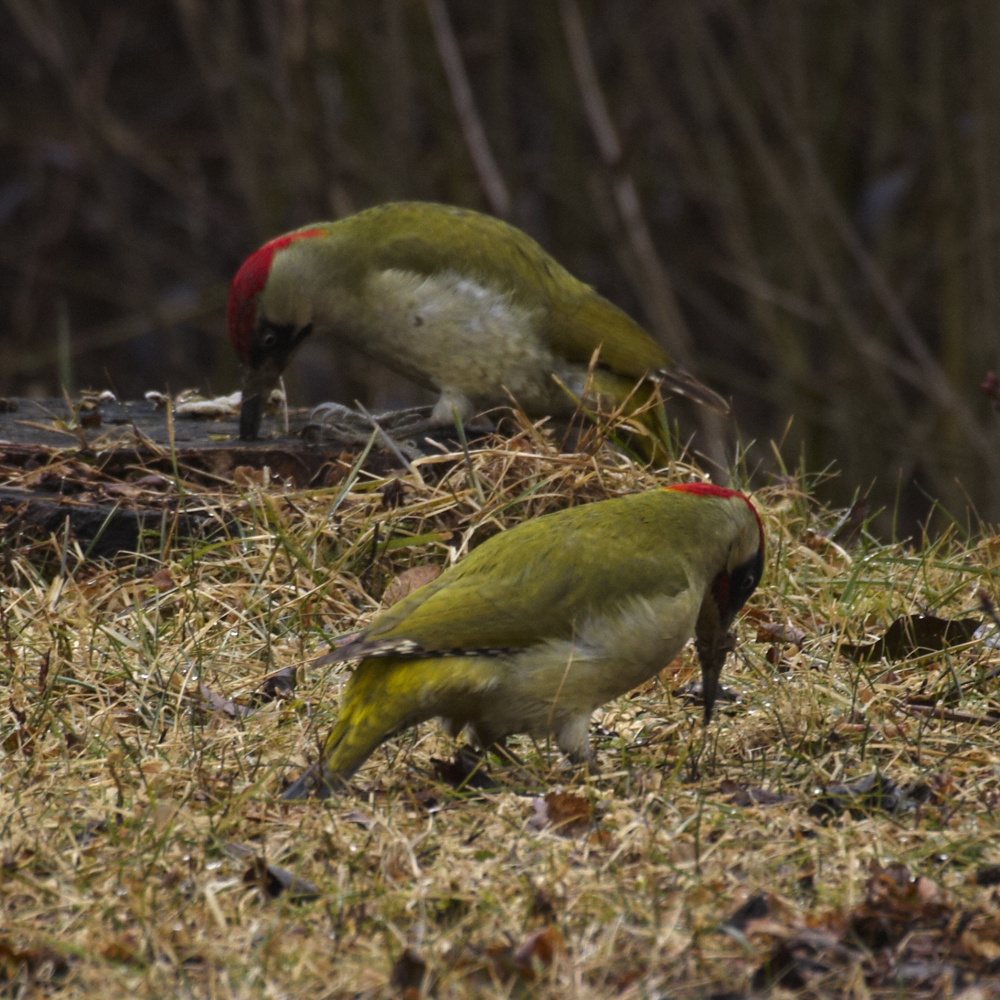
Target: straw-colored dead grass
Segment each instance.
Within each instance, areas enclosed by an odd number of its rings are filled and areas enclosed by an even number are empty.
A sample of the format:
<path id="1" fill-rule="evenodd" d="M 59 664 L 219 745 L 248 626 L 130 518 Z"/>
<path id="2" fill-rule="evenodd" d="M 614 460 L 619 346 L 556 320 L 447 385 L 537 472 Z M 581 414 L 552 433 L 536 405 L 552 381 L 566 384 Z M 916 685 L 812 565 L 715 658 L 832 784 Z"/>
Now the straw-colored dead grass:
<path id="1" fill-rule="evenodd" d="M 737 996 L 775 986 L 819 996 L 954 995 L 971 981 L 997 982 L 1000 919 L 987 865 L 1000 861 L 994 670 L 1000 655 L 981 643 L 905 662 L 856 664 L 838 655 L 838 642 L 877 637 L 896 616 L 924 610 L 946 618 L 977 614 L 977 587 L 996 593 L 1000 538 L 965 541 L 955 532 L 919 548 L 863 540 L 848 551 L 822 534 L 837 518 L 809 500 L 807 483 L 792 479 L 755 491 L 770 545 L 765 577 L 739 628 L 741 644 L 723 679 L 739 695 L 703 733 L 698 706 L 675 694 L 698 675 L 690 648 L 655 681 L 598 713 L 599 777 L 574 772 L 555 751 L 520 741 L 520 765 L 490 762 L 493 789 L 455 789 L 439 777 L 456 748 L 433 724 L 403 734 L 376 753 L 355 779 L 356 795 L 323 803 L 279 804 L 281 780 L 307 764 L 334 720 L 347 666 L 311 671 L 308 663 L 327 638 L 369 620 L 387 583 L 408 567 L 450 562 L 498 530 L 550 510 L 643 489 L 697 474 L 680 460 L 658 477 L 615 454 L 563 455 L 537 432 L 479 451 L 420 460 L 400 491 L 363 474 L 310 493 L 253 485 L 198 496 L 224 516 L 230 535 L 190 544 L 165 531 L 146 557 L 108 569 L 83 563 L 62 538 L 12 551 L 3 569 L 0 657 L 4 679 L 0 813 L 0 994 L 122 997 L 573 996 Z M 269 701 L 253 697 L 264 677 L 285 667 L 300 671 L 295 696 Z M 835 797 L 821 790 L 874 772 L 904 788 L 902 797 L 856 789 Z M 302 881 L 289 892 L 262 890 L 260 856 Z"/>

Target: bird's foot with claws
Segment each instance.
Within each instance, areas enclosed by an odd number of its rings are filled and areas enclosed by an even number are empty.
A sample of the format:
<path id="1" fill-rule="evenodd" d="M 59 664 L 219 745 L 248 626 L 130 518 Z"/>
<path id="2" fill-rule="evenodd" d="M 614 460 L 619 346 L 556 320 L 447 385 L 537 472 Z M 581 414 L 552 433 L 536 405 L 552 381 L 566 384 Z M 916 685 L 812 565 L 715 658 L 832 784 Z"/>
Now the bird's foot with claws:
<path id="1" fill-rule="evenodd" d="M 421 456 L 423 452 L 405 442 L 429 432 L 434 426 L 430 417 L 431 407 L 416 407 L 374 415 L 362 409 L 356 410 L 336 402 L 326 402 L 315 407 L 310 415 L 310 421 L 302 431 L 306 437 L 340 441 L 349 444 L 363 444 L 377 431 L 389 438 L 408 458 L 413 459 Z"/>

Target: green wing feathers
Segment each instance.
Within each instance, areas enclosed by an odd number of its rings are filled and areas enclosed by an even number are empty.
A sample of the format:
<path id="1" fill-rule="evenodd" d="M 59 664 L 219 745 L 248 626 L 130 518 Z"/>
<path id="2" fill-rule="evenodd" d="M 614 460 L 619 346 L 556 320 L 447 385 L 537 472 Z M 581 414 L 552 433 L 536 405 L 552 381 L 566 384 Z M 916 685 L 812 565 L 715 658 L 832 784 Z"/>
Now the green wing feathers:
<path id="1" fill-rule="evenodd" d="M 545 332 L 551 348 L 570 360 L 584 365 L 588 364 L 595 350 L 600 349 L 599 363 L 616 373 L 628 377 L 632 385 L 646 374 L 670 367 L 673 362 L 664 349 L 640 326 L 620 309 L 574 278 L 578 291 L 571 301 L 567 301 L 564 308 L 551 316 Z"/>
<path id="2" fill-rule="evenodd" d="M 673 595 L 701 582 L 697 570 L 682 557 L 664 562 L 661 556 L 665 545 L 676 545 L 682 554 L 690 540 L 657 513 L 658 492 L 582 506 L 519 525 L 518 530 L 490 539 L 432 583 L 394 605 L 354 639 L 336 650 L 336 659 L 355 659 L 395 643 L 412 643 L 409 653 L 470 649 L 518 649 L 549 639 L 568 639 L 589 616 L 613 612 L 627 597 Z M 615 508 L 625 503 L 631 508 L 628 517 L 616 516 Z M 554 565 L 566 567 L 570 572 L 552 572 Z"/>
<path id="3" fill-rule="evenodd" d="M 519 305 L 545 315 L 540 332 L 554 351 L 574 362 L 586 365 L 596 348 L 601 348 L 601 363 L 634 381 L 651 371 L 655 372 L 673 364 L 665 351 L 640 325 L 552 259 L 536 241 L 523 232 L 493 217 L 453 207 L 423 203 L 407 203 L 376 207 L 337 224 L 364 232 L 364 245 L 377 248 L 377 268 L 396 268 L 429 275 L 451 270 L 479 277 L 480 281 L 511 293 Z"/>

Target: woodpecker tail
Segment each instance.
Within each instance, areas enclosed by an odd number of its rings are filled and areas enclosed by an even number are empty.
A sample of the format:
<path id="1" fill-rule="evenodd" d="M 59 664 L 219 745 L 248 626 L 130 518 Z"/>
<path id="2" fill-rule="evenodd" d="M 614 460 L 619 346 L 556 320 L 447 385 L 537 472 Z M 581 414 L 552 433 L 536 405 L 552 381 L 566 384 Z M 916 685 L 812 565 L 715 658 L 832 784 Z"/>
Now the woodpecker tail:
<path id="1" fill-rule="evenodd" d="M 629 436 L 629 443 L 638 450 L 646 461 L 657 467 L 666 465 L 677 452 L 676 441 L 671 433 L 663 402 L 658 393 L 655 385 L 645 381 L 637 390 L 635 399 L 642 410 L 632 418 L 649 432 L 649 436 L 637 434 Z"/>
<path id="2" fill-rule="evenodd" d="M 651 379 L 645 379 L 638 383 L 607 370 L 597 369 L 592 374 L 591 388 L 592 394 L 602 401 L 602 408 L 606 411 L 612 407 L 615 415 L 643 428 L 648 433 L 628 433 L 627 427 L 619 429 L 616 433 L 620 440 L 647 462 L 659 466 L 666 465 L 677 450 L 669 426 L 661 397 L 658 391 L 658 382 Z"/>
<path id="3" fill-rule="evenodd" d="M 370 754 L 385 740 L 402 730 L 438 715 L 466 720 L 469 692 L 477 690 L 489 676 L 490 661 L 471 657 L 438 657 L 425 658 L 370 658 L 361 661 L 345 689 L 343 702 L 335 726 L 324 746 L 322 761 L 308 770 L 281 796 L 286 799 L 304 798 L 314 793 L 323 798 L 342 789 Z"/>
<path id="4" fill-rule="evenodd" d="M 347 685 L 336 723 L 324 745 L 322 760 L 308 770 L 283 793 L 282 799 L 301 799 L 314 794 L 323 799 L 342 789 L 367 758 L 385 739 L 406 725 L 413 706 L 407 706 L 398 698 L 385 698 L 380 683 L 380 674 L 385 675 L 378 663 L 368 660 L 360 664 Z"/>
<path id="5" fill-rule="evenodd" d="M 683 368 L 676 367 L 669 369 L 662 369 L 651 376 L 666 390 L 685 397 L 724 416 L 728 416 L 730 412 L 729 403 L 720 395 L 706 386 Z"/>

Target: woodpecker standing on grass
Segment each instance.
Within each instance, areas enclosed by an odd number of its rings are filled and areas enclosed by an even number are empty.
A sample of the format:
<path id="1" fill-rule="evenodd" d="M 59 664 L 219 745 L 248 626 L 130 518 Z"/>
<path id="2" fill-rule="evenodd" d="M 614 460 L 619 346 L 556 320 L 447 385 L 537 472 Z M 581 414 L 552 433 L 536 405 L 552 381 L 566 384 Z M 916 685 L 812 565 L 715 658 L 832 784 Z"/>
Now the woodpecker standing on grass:
<path id="1" fill-rule="evenodd" d="M 736 643 L 729 626 L 760 581 L 764 562 L 764 533 L 758 514 L 744 494 L 696 482 L 580 506 L 532 519 L 489 539 L 433 581 L 393 605 L 362 630 L 341 640 L 316 664 L 361 659 L 346 687 L 335 727 L 324 745 L 323 758 L 285 792 L 285 799 L 328 794 L 344 784 L 382 741 L 406 728 L 439 715 L 454 735 L 468 725 L 481 747 L 502 742 L 509 735 L 525 733 L 541 739 L 551 735 L 573 762 L 590 764 L 589 721 L 593 710 L 651 678 L 677 655 L 693 634 L 701 666 L 705 723 L 710 720 L 724 661 Z"/>
<path id="2" fill-rule="evenodd" d="M 725 412 L 725 401 L 674 364 L 662 347 L 622 311 L 566 271 L 528 235 L 500 220 L 472 211 L 430 203 L 386 203 L 335 222 L 313 224 L 269 241 L 245 261 L 231 283 L 227 312 L 227 333 L 245 369 L 240 425 L 240 438 L 253 440 L 259 432 L 263 403 L 299 346 L 308 338 L 332 338 L 440 394 L 428 425 L 452 426 L 455 411 L 464 422 L 480 412 L 516 401 L 530 417 L 571 418 L 579 399 L 625 410 L 627 416 L 648 405 L 635 419 L 643 428 L 636 442 L 647 459 L 660 460 L 670 435 L 657 387 L 663 387 Z M 599 361 L 588 385 L 588 370 L 596 350 Z"/>

